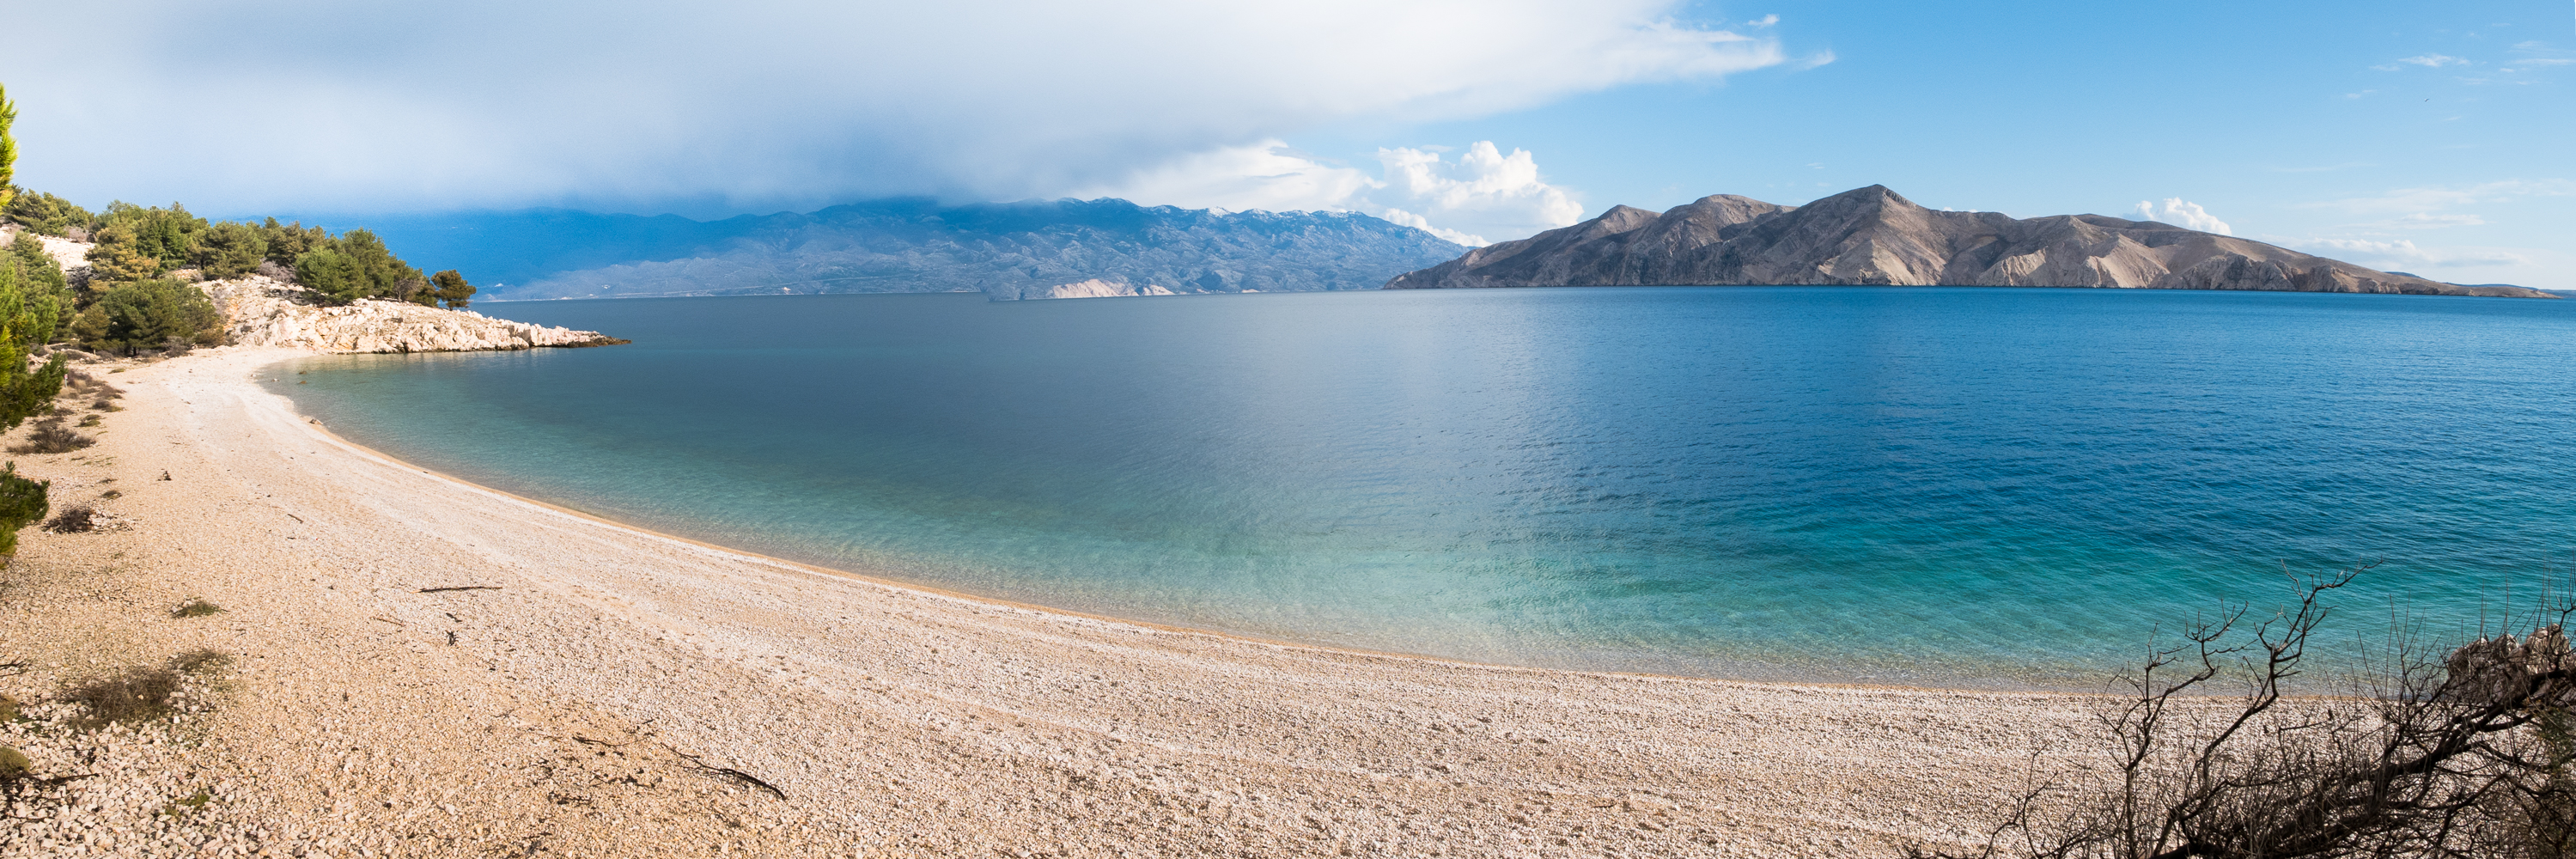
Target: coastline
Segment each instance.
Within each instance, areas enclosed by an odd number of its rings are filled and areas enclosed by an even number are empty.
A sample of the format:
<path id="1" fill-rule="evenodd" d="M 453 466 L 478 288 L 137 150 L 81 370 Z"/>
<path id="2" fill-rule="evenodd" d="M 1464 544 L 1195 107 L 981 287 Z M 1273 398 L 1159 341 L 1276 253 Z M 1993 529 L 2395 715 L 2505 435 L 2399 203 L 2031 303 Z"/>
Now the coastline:
<path id="1" fill-rule="evenodd" d="M 214 820 L 300 855 L 345 855 L 351 846 L 428 856 L 545 842 L 586 855 L 641 855 L 722 846 L 764 856 L 803 852 L 1314 855 L 1845 855 L 1982 837 L 1985 813 L 2025 782 L 2090 762 L 2075 744 L 2099 698 L 2071 694 L 1751 682 L 1504 666 L 1264 640 L 1013 604 L 758 555 L 641 529 L 439 475 L 328 433 L 250 377 L 301 350 L 228 348 L 103 376 L 130 393 L 90 456 L 20 457 L 20 470 L 56 480 L 58 509 L 115 479 L 125 496 L 101 505 L 136 524 L 100 535 L 25 532 L 0 646 L 42 668 L 6 692 L 190 646 L 216 646 L 239 656 L 200 745 L 165 751 L 186 776 L 146 784 L 217 783 Z M 196 594 L 228 607 L 211 619 L 169 619 L 166 606 Z M 39 614 L 29 602 L 86 590 L 95 604 Z M 690 762 L 686 755 L 763 779 L 780 797 Z M 140 631 L 72 640 L 121 619 Z M 499 590 L 417 593 L 424 588 L 487 585 Z"/>
<path id="2" fill-rule="evenodd" d="M 1634 670 L 1559 668 L 1325 643 L 1115 615 L 975 593 L 893 576 L 806 562 L 675 534 L 511 492 L 415 463 L 336 433 L 317 419 L 293 412 L 290 398 L 288 409 L 331 443 L 380 462 L 385 467 L 432 476 L 467 491 L 595 524 L 603 527 L 709 551 L 737 559 L 825 577 L 850 579 L 877 586 L 965 603 L 1127 625 L 1171 633 L 1204 636 L 1244 645 L 1304 649 L 1357 657 L 1403 659 L 1475 669 L 1522 670 L 1650 679 L 1720 682 L 1803 688 L 1923 692 L 1927 693 L 1976 692 L 2066 694 L 2090 701 L 2096 696 L 2080 691 L 2040 684 L 2004 687 L 1803 679 L 1759 679 Z M 323 353 L 295 353 L 250 369 L 253 374 L 295 359 Z"/>

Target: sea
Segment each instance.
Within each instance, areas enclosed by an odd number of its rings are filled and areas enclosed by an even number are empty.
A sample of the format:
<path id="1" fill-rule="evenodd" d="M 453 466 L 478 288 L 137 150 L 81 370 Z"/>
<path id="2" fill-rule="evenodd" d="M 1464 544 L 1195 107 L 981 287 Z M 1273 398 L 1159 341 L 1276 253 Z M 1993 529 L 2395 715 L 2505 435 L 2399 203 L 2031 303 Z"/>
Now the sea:
<path id="1" fill-rule="evenodd" d="M 1503 664 L 1733 678 L 1985 688 L 2098 687 L 2191 624 L 2239 611 L 2256 624 L 2298 597 L 2298 582 L 2368 567 L 2338 591 L 2315 650 L 2322 665 L 2360 665 L 2397 645 L 2457 642 L 2529 617 L 2565 588 L 2576 541 L 2576 302 L 2381 295 L 1994 288 L 1662 287 L 1295 293 L 1000 302 L 969 294 L 826 295 L 529 302 L 477 306 L 496 316 L 630 337 L 632 345 L 518 352 L 310 357 L 263 370 L 262 382 L 349 439 L 458 478 L 645 528 L 768 555 L 967 594 L 1268 639 Z"/>

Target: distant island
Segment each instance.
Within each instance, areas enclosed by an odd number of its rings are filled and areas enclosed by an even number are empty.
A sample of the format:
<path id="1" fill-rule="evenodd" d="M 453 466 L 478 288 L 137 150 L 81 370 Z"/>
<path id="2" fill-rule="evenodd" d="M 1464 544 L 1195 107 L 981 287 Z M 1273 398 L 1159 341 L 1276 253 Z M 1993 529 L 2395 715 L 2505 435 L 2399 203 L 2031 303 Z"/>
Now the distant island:
<path id="1" fill-rule="evenodd" d="M 2062 287 L 2380 293 L 2538 298 L 2559 298 L 2552 293 L 2510 285 L 2460 285 L 2376 270 L 2257 242 L 2154 222 L 2087 214 L 2018 219 L 2000 213 L 1937 211 L 1917 205 L 1884 186 L 1872 185 L 1792 207 L 1731 195 L 1715 195 L 1660 213 L 1617 205 L 1596 219 L 1522 239 L 1470 250 L 1454 260 L 1394 277 L 1385 289 L 1664 285 L 1861 285 Z"/>
<path id="2" fill-rule="evenodd" d="M 466 213 L 381 219 L 376 226 L 388 243 L 410 254 L 439 258 L 476 274 L 486 300 L 844 293 L 979 292 L 998 300 L 1247 292 L 1375 290 L 1391 275 L 1439 263 L 1466 250 L 1427 232 L 1358 213 L 1244 211 L 1148 207 L 1117 199 L 1032 201 L 946 205 L 924 197 L 870 200 L 806 213 L 748 215 L 713 221 L 553 210 Z"/>

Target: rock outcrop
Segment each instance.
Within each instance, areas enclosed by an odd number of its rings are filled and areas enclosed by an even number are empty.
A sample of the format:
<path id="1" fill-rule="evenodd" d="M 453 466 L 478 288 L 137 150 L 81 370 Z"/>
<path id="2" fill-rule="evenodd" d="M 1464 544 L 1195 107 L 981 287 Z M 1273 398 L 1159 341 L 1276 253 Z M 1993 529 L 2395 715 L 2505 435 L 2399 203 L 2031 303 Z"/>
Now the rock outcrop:
<path id="1" fill-rule="evenodd" d="M 521 350 L 542 347 L 586 347 L 630 342 L 593 332 L 535 325 L 488 317 L 476 312 L 425 307 L 410 303 L 364 300 L 342 307 L 320 307 L 310 303 L 310 291 L 260 275 L 242 279 L 200 283 L 225 316 L 227 342 L 242 345 L 291 347 L 342 353 L 388 353 Z"/>
<path id="2" fill-rule="evenodd" d="M 2258 242 L 2166 225 L 2089 214 L 2018 219 L 2000 213 L 1932 211 L 1875 184 L 1792 208 L 1732 195 L 1711 196 L 1660 214 L 1622 205 L 1580 224 L 1470 251 L 1456 260 L 1396 277 L 1385 288 L 1666 285 L 1903 285 L 2072 287 L 2387 293 L 2555 298 L 2551 293 L 2511 286 L 2463 286 L 2374 270 Z"/>

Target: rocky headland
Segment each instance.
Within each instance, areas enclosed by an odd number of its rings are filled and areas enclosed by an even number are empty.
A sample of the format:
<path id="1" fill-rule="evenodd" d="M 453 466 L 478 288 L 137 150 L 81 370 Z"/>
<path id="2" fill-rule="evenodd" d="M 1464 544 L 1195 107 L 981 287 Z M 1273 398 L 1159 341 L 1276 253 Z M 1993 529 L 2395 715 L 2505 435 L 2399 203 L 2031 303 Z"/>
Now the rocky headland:
<path id="1" fill-rule="evenodd" d="M 2376 270 L 2258 242 L 2155 222 L 2087 214 L 2018 219 L 2000 213 L 1935 211 L 1914 203 L 1883 186 L 1873 185 L 1792 207 L 1731 195 L 1715 195 L 1660 213 L 1619 205 L 1589 222 L 1472 250 L 1454 260 L 1393 278 L 1387 289 L 1564 286 L 1692 285 L 1876 285 L 2069 287 L 2330 292 L 2557 298 L 2555 294 L 2511 285 L 2464 286 Z"/>
<path id="2" fill-rule="evenodd" d="M 586 347 L 630 342 L 595 332 L 543 326 L 489 317 L 472 311 L 435 308 L 404 302 L 361 300 L 346 306 L 319 306 L 308 290 L 264 276 L 254 275 L 243 279 L 200 283 L 225 317 L 226 342 L 239 345 L 295 348 L 334 353 L 389 353 L 517 350 L 544 347 Z"/>
<path id="3" fill-rule="evenodd" d="M 594 332 L 543 326 L 490 317 L 473 311 L 438 308 L 411 303 L 364 299 L 342 306 L 327 306 L 314 292 L 283 278 L 290 275 L 280 271 L 227 280 L 196 281 L 223 317 L 223 342 L 230 345 L 278 347 L 333 353 L 378 353 L 504 351 L 546 347 L 581 347 L 622 344 L 629 341 Z M 90 243 L 40 235 L 45 249 L 75 283 L 88 280 Z M 192 278 L 192 270 L 172 274 Z"/>

